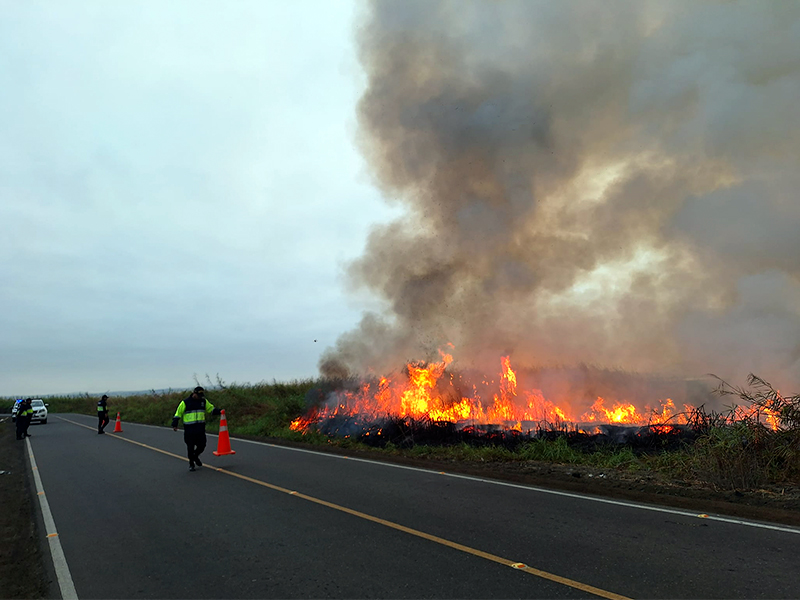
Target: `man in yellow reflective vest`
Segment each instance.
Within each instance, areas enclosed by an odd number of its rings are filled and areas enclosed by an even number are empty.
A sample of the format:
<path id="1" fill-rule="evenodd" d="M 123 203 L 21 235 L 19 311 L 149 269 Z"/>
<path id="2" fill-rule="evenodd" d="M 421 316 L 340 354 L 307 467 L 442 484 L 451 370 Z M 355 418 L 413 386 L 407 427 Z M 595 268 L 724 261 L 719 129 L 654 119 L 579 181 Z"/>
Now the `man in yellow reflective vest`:
<path id="1" fill-rule="evenodd" d="M 204 450 L 206 446 L 205 421 L 206 414 L 211 414 L 215 416 L 221 414 L 221 409 L 216 408 L 206 399 L 204 389 L 198 385 L 193 391 L 190 396 L 180 403 L 173 418 L 172 424 L 173 430 L 177 431 L 178 422 L 183 418 L 184 430 L 184 439 L 187 449 L 190 467 L 189 471 L 195 471 L 195 465 L 200 468 L 202 464 L 199 456 Z"/>
<path id="2" fill-rule="evenodd" d="M 26 437 L 30 437 L 28 430 L 33 415 L 32 402 L 31 398 L 27 398 L 19 406 L 16 417 L 16 439 L 21 440 Z"/>
<path id="3" fill-rule="evenodd" d="M 97 402 L 98 420 L 98 434 L 104 434 L 104 428 L 108 425 L 109 421 L 109 416 L 107 404 L 108 396 L 104 394 L 101 399 Z"/>

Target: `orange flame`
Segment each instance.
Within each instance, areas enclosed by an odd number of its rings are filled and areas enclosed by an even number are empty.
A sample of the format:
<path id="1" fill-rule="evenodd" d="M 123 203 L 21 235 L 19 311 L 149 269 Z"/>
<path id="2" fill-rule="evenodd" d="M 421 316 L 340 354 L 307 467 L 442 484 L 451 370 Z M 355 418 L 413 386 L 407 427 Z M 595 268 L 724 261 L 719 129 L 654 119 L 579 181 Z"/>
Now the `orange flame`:
<path id="1" fill-rule="evenodd" d="M 501 370 L 496 385 L 486 377 L 481 383 L 486 389 L 495 386 L 496 391 L 488 393 L 484 401 L 476 385 L 471 385 L 471 394 L 464 396 L 460 394 L 453 374 L 446 371 L 453 362 L 453 355 L 439 350 L 442 361 L 429 363 L 409 363 L 406 367 L 406 376 L 381 377 L 378 381 L 364 382 L 357 391 L 335 391 L 326 405 L 293 421 L 290 426 L 292 430 L 305 431 L 315 423 L 334 416 L 353 416 L 366 420 L 389 417 L 420 419 L 475 425 L 497 424 L 507 429 L 533 429 L 539 426 L 561 426 L 568 423 L 612 423 L 635 425 L 675 423 L 681 421 L 670 398 L 660 403 L 658 408 L 641 411 L 632 403 L 615 402 L 607 409 L 605 399 L 599 397 L 578 421 L 575 417 L 567 401 L 557 403 L 546 398 L 539 389 L 518 390 L 517 375 L 511 366 L 509 356 L 501 357 Z"/>

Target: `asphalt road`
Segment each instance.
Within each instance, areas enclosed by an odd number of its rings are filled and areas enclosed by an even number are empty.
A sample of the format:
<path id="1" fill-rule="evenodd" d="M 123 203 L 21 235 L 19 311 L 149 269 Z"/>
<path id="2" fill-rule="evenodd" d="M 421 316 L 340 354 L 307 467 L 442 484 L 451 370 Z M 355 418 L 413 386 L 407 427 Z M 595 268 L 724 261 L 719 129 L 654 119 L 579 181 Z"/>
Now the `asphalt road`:
<path id="1" fill-rule="evenodd" d="M 674 510 L 580 496 L 232 439 L 235 455 L 215 457 L 217 438 L 209 434 L 203 469 L 189 473 L 181 431 L 122 422 L 124 433 L 97 435 L 95 417 L 51 414 L 47 425 L 31 427 L 31 449 L 78 598 L 592 598 L 800 598 L 800 529 L 776 525 L 720 520 Z"/>

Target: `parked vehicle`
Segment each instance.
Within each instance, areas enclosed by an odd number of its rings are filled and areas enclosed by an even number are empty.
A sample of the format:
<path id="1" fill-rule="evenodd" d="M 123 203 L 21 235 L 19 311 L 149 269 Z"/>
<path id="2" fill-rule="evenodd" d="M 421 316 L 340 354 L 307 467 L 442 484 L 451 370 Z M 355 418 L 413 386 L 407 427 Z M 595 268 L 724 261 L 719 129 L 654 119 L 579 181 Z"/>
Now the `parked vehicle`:
<path id="1" fill-rule="evenodd" d="M 32 399 L 31 406 L 33 410 L 33 415 L 31 423 L 38 422 L 42 424 L 46 424 L 47 422 L 48 413 L 47 404 L 41 399 Z"/>
<path id="2" fill-rule="evenodd" d="M 31 407 L 33 411 L 33 415 L 30 423 L 38 422 L 42 424 L 47 424 L 48 411 L 47 407 L 49 404 L 44 403 L 43 399 L 32 399 L 31 403 Z M 18 400 L 12 409 L 12 421 L 15 421 L 18 410 L 22 403 L 22 400 Z"/>
<path id="3" fill-rule="evenodd" d="M 12 408 L 11 414 L 12 418 L 12 422 L 15 422 L 17 413 L 22 402 L 22 400 L 20 399 L 16 401 L 15 402 Z"/>

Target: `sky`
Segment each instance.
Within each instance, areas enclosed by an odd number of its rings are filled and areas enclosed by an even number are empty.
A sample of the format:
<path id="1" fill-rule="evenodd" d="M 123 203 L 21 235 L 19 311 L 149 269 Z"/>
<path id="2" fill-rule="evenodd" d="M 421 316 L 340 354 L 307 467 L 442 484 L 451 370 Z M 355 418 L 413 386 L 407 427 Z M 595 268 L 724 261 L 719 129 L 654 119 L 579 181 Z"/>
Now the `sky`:
<path id="1" fill-rule="evenodd" d="M 353 30 L 357 7 L 345 1 L 121 2 L 64 1 L 54 2 L 0 1 L 0 350 L 0 395 L 17 395 L 183 388 L 218 377 L 227 382 L 283 381 L 316 376 L 320 351 L 356 322 L 371 299 L 348 294 L 340 279 L 344 264 L 361 254 L 369 227 L 393 214 L 367 175 L 356 145 L 356 103 L 364 82 L 355 56 Z"/>
<path id="2" fill-rule="evenodd" d="M 786 392 L 800 389 L 800 10 L 795 0 L 764 3 L 745 0 L 563 0 L 241 1 L 0 2 L 0 396 L 180 388 L 221 378 L 226 383 L 401 372 L 407 360 L 439 360 L 443 347 L 456 358 L 452 368 L 496 374 L 505 355 L 517 369 L 590 365 L 606 369 L 694 378 L 713 374 L 740 385 L 752 371 Z"/>

